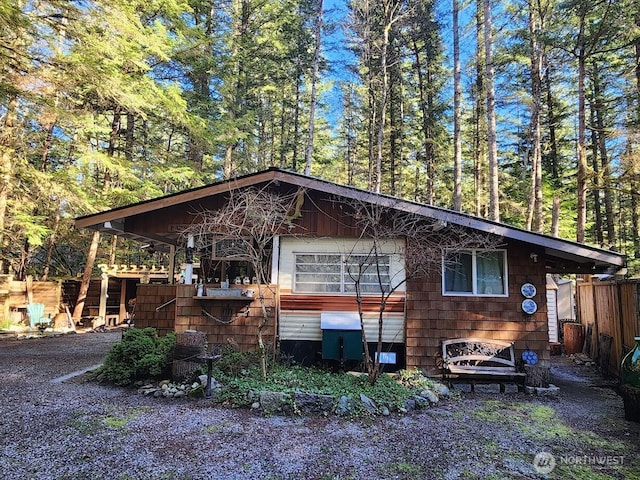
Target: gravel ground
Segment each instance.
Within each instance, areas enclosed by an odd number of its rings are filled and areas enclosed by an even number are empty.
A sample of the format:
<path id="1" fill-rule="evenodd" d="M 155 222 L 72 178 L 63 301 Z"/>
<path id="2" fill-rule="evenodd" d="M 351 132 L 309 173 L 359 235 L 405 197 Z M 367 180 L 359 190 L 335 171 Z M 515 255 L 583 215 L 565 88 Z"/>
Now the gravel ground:
<path id="1" fill-rule="evenodd" d="M 608 383 L 600 379 L 591 367 L 573 365 L 568 359 L 555 358 L 552 373 L 561 390 L 558 398 L 545 398 L 516 393 L 500 394 L 492 387 L 442 402 L 437 407 L 409 414 L 353 421 L 334 417 L 265 417 L 243 410 L 225 409 L 206 400 L 150 398 L 139 395 L 133 390 L 99 385 L 71 374 L 99 364 L 112 344 L 120 339 L 119 331 L 22 340 L 0 339 L 0 477 L 5 480 L 22 479 L 433 479 L 640 478 L 640 424 L 625 422 L 622 401 Z M 542 461 L 534 464 L 534 457 L 541 452 L 551 452 Z"/>

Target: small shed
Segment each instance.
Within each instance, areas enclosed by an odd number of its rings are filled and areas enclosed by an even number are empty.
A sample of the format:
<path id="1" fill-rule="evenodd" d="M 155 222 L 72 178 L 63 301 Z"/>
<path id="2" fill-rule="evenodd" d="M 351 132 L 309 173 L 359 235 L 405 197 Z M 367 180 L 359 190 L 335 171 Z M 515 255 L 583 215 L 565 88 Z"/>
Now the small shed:
<path id="1" fill-rule="evenodd" d="M 564 323 L 576 321 L 575 295 L 575 284 L 574 280 L 566 278 L 559 278 L 549 273 L 546 277 L 547 282 L 546 286 L 547 306 L 548 311 L 547 315 L 548 321 L 549 341 L 552 343 L 557 343 L 562 341 L 562 330 Z"/>

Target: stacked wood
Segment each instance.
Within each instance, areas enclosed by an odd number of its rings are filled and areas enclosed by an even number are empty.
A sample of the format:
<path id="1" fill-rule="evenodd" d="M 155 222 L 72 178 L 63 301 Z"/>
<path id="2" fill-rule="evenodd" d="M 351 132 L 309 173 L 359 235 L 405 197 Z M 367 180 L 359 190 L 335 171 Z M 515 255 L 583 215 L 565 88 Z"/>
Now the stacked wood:
<path id="1" fill-rule="evenodd" d="M 550 368 L 548 367 L 537 365 L 524 365 L 526 376 L 525 384 L 528 386 L 548 388 L 550 381 Z"/>

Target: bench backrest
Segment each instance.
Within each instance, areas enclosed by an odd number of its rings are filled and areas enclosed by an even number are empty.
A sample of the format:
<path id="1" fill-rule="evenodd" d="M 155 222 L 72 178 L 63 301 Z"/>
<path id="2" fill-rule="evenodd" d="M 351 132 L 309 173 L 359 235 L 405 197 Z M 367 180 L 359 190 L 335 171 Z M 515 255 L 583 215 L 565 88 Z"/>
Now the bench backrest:
<path id="1" fill-rule="evenodd" d="M 472 365 L 495 366 L 515 367 L 515 356 L 513 343 L 485 339 L 473 338 L 460 338 L 442 341 L 442 357 L 445 365 Z"/>

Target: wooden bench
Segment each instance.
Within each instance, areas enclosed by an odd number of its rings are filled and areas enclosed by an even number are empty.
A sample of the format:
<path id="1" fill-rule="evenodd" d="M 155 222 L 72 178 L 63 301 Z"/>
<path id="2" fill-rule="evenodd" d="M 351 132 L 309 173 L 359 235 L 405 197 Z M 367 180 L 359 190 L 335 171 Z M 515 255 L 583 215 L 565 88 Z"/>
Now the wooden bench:
<path id="1" fill-rule="evenodd" d="M 508 380 L 517 383 L 519 391 L 523 390 L 526 373 L 517 371 L 513 343 L 477 338 L 458 338 L 442 341 L 443 377 L 445 381 L 451 385 L 453 379 L 459 379 L 469 381 L 472 392 L 476 382 L 487 383 L 500 383 L 500 391 L 505 392 L 504 382 Z"/>

